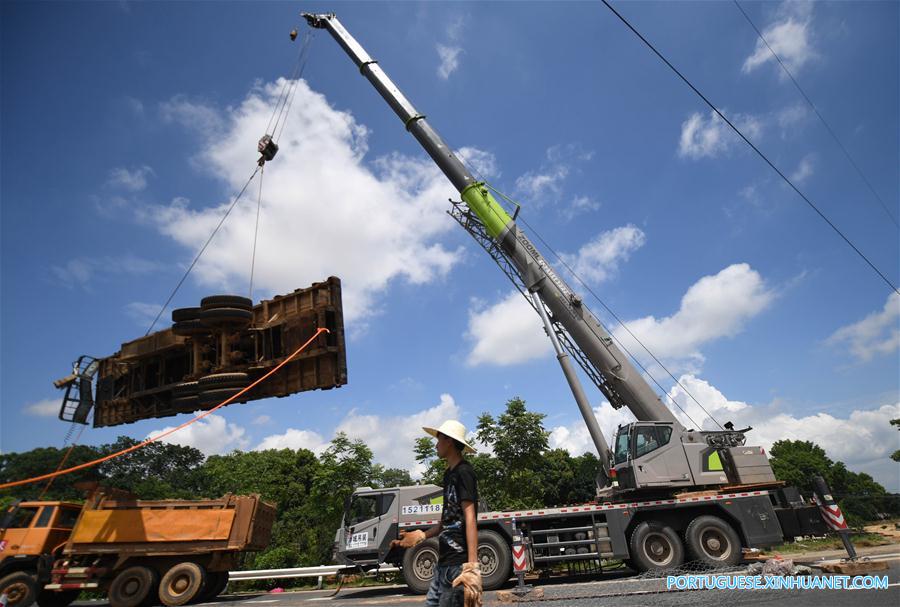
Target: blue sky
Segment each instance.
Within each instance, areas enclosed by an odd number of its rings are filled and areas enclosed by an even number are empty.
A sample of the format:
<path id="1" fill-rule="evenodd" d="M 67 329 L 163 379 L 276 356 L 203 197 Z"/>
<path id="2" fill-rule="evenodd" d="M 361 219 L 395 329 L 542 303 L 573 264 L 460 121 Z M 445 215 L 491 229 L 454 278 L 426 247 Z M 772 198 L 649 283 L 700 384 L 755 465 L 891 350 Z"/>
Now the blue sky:
<path id="1" fill-rule="evenodd" d="M 898 467 L 886 457 L 900 445 L 887 420 L 900 416 L 900 300 L 759 158 L 710 115 L 710 110 L 603 6 L 596 3 L 4 3 L 2 7 L 2 252 L 0 281 L 0 449 L 6 452 L 61 445 L 68 426 L 54 418 L 59 396 L 50 385 L 79 354 L 108 355 L 141 334 L 254 166 L 256 145 L 297 50 L 286 35 L 294 25 L 305 35 L 299 11 L 334 11 L 440 133 L 498 188 L 522 202 L 522 216 L 718 419 L 756 427 L 749 440 L 766 445 L 779 438 L 815 440 L 836 458 L 900 491 Z M 457 416 L 472 429 L 481 411 L 499 412 L 517 394 L 545 415 L 552 443 L 579 452 L 590 449 L 585 430 L 537 318 L 480 248 L 444 213 L 453 190 L 329 35 L 319 32 L 288 119 L 280 153 L 266 170 L 254 297 L 272 296 L 333 275 L 342 277 L 348 328 L 349 384 L 341 389 L 233 406 L 171 438 L 210 452 L 285 446 L 321 449 L 338 429 L 367 440 L 385 465 L 412 466 L 412 444 L 421 426 Z M 620 11 L 762 149 L 895 284 L 900 278 L 898 229 L 732 2 L 618 3 Z M 744 3 L 896 219 L 898 210 L 898 4 L 894 2 Z M 207 293 L 247 292 L 255 199 L 243 199 L 177 297 L 175 306 L 191 306 Z M 102 443 L 124 434 L 139 438 L 188 418 L 184 416 L 84 432 L 82 442 Z M 698 425 L 708 423 L 679 387 L 652 365 L 651 371 Z M 629 416 L 611 410 L 598 390 L 587 388 L 607 433 Z M 572 285 L 627 344 L 627 336 L 571 275 Z"/>

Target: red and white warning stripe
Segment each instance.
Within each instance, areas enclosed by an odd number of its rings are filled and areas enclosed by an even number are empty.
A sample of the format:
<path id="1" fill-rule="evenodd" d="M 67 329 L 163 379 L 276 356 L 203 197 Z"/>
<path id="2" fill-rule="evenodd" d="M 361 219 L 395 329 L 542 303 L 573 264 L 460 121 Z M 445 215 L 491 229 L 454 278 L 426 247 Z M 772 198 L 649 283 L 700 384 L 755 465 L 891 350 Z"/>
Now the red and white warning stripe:
<path id="1" fill-rule="evenodd" d="M 843 515 L 838 505 L 825 505 L 820 503 L 819 508 L 823 518 L 830 528 L 837 531 L 843 530 L 848 528 Z"/>
<path id="2" fill-rule="evenodd" d="M 527 565 L 526 550 L 524 545 L 514 545 L 512 548 L 513 566 L 515 572 L 527 571 Z"/>

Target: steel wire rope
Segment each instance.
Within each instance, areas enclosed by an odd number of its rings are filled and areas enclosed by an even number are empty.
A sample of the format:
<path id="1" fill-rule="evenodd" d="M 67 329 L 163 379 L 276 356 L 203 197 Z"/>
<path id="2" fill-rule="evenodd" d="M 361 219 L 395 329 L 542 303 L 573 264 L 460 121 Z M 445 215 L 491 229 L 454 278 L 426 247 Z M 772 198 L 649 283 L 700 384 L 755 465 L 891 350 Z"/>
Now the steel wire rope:
<path id="1" fill-rule="evenodd" d="M 546 241 L 537 230 L 533 227 L 522 217 L 521 221 L 555 257 L 575 278 L 614 318 L 629 334 L 701 409 L 718 427 L 723 428 L 718 421 L 667 368 L 655 355 L 599 297 Z M 698 429 L 703 429 L 678 402 L 668 394 L 668 392 L 655 377 L 624 344 L 621 340 L 617 338 L 601 320 L 597 319 L 601 326 L 635 364 L 648 376 L 664 395 L 666 399 L 676 406 Z M 515 206 L 521 208 L 520 204 L 486 182 L 487 187 Z M 534 255 L 528 251 L 529 256 L 534 260 Z M 595 334 L 598 339 L 603 338 Z"/>
<path id="2" fill-rule="evenodd" d="M 302 49 L 302 59 L 298 69 L 292 79 L 292 83 L 286 104 L 287 106 L 285 116 L 277 135 L 276 139 L 280 140 L 281 135 L 289 118 L 292 105 L 296 92 L 297 85 L 302 77 L 308 62 L 311 45 L 316 33 L 314 29 L 306 34 L 304 41 L 304 45 Z M 279 129 L 276 123 L 276 129 Z"/>
<path id="3" fill-rule="evenodd" d="M 791 180 L 755 145 L 701 92 L 626 19 L 606 0 L 602 0 L 603 4 L 617 17 L 649 48 L 719 116 L 748 146 L 798 194 L 841 239 L 889 286 L 891 290 L 900 294 L 900 289 L 855 245 Z"/>
<path id="4" fill-rule="evenodd" d="M 849 152 L 820 112 L 779 56 L 769 44 L 764 36 L 737 0 L 733 0 L 735 5 L 779 64 L 801 95 L 812 109 L 849 161 L 896 227 L 900 228 L 900 225 L 872 184 L 855 161 Z"/>
<path id="5" fill-rule="evenodd" d="M 255 267 L 255 263 L 259 226 L 259 221 L 263 188 L 264 170 L 264 164 L 260 166 L 259 192 L 258 193 L 256 219 L 254 235 L 251 258 L 251 263 L 249 283 L 249 292 L 248 296 L 252 302 L 253 296 L 253 287 Z"/>
<path id="6" fill-rule="evenodd" d="M 309 339 L 281 362 L 260 378 L 214 407 L 197 415 L 193 418 L 176 427 L 156 435 L 141 442 L 119 451 L 76 466 L 31 478 L 0 484 L 0 490 L 50 479 L 83 469 L 88 468 L 135 451 L 174 433 L 196 422 L 235 400 L 258 385 L 264 382 L 296 357 L 312 343 L 319 335 L 331 332 L 325 328 L 319 328 Z"/>
<path id="7" fill-rule="evenodd" d="M 272 133 L 276 130 L 282 114 L 287 98 L 287 93 L 294 81 L 294 75 L 299 69 L 306 46 L 306 41 L 309 37 L 308 33 L 304 35 L 304 42 L 298 50 L 297 58 L 292 69 L 291 77 L 287 78 L 282 85 L 281 90 L 266 128 L 266 133 Z"/>
<path id="8" fill-rule="evenodd" d="M 79 424 L 80 427 L 74 440 L 65 453 L 57 467 L 56 472 L 62 469 L 63 466 L 70 456 L 74 449 L 77 445 L 82 433 L 87 426 L 87 422 L 84 424 Z M 41 501 L 51 486 L 56 477 L 51 477 L 36 500 Z M 67 434 L 66 441 L 67 443 L 71 435 L 71 427 L 69 431 Z M 76 422 L 72 422 L 73 429 Z"/>
<path id="9" fill-rule="evenodd" d="M 178 282 L 174 289 L 165 302 L 145 334 L 145 336 L 150 334 L 157 322 L 188 276 L 233 209 L 241 198 L 261 167 L 258 164 L 244 185 L 215 228 L 197 254 L 184 274 Z"/>

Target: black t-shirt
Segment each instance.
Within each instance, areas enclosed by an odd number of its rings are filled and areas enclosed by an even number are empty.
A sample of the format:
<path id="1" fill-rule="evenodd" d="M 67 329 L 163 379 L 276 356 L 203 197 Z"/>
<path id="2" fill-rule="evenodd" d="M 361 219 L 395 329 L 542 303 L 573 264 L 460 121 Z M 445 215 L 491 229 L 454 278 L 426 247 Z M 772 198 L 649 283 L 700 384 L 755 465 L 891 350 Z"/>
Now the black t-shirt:
<path id="1" fill-rule="evenodd" d="M 459 565 L 468 561 L 465 522 L 462 506 L 462 501 L 471 501 L 475 506 L 477 516 L 478 493 L 474 469 L 468 461 L 462 460 L 455 468 L 445 471 L 443 479 L 443 503 L 441 523 L 442 529 L 439 538 L 439 565 Z"/>

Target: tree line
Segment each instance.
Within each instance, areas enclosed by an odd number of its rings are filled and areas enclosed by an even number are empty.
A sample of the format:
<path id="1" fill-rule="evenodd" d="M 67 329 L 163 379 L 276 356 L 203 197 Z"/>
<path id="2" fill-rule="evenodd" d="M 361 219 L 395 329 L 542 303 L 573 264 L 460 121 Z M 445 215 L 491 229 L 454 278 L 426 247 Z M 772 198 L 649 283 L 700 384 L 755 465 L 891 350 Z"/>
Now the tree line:
<path id="1" fill-rule="evenodd" d="M 278 508 L 269 549 L 247 557 L 244 569 L 261 569 L 313 566 L 331 562 L 335 532 L 340 525 L 345 502 L 356 486 L 387 487 L 416 484 L 408 470 L 384 467 L 374 461 L 372 450 L 362 441 L 339 433 L 319 456 L 304 448 L 239 452 L 207 457 L 195 448 L 158 442 L 92 467 L 53 480 L 0 491 L 0 507 L 15 499 L 82 500 L 85 494 L 76 484 L 93 480 L 107 487 L 127 490 L 142 499 L 188 499 L 217 498 L 227 493 L 244 494 L 257 493 Z M 599 459 L 590 453 L 574 457 L 564 449 L 550 449 L 543 414 L 528 410 L 524 399 L 512 398 L 498 417 L 486 413 L 480 416 L 474 438 L 489 448 L 468 458 L 477 472 L 481 497 L 494 510 L 521 509 L 588 502 L 594 498 Z M 806 497 L 812 493 L 811 475 L 824 475 L 850 523 L 856 525 L 885 516 L 900 516 L 900 500 L 890 494 L 868 474 L 852 472 L 841 462 L 831 461 L 817 444 L 800 441 L 776 441 L 769 454 L 777 478 L 799 488 Z M 19 453 L 0 454 L 0 483 L 38 476 L 56 469 L 67 450 L 45 447 Z M 97 446 L 77 445 L 68 456 L 66 467 L 87 462 L 138 444 L 133 438 L 123 437 L 112 443 Z M 421 483 L 440 483 L 444 471 L 431 438 L 423 437 L 416 442 L 413 455 L 426 468 Z"/>

